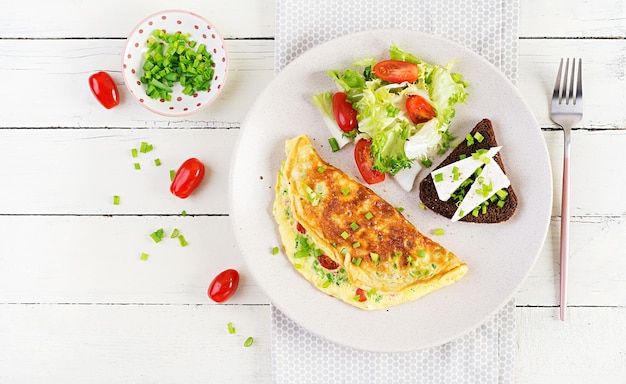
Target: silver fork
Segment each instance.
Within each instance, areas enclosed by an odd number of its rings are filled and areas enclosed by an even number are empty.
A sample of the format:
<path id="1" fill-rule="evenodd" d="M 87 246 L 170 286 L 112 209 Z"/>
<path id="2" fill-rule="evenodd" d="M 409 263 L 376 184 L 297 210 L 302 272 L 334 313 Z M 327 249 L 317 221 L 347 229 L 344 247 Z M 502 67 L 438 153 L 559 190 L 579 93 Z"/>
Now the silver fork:
<path id="1" fill-rule="evenodd" d="M 578 66 L 575 59 L 571 60 L 571 74 L 569 73 L 570 59 L 566 59 L 563 71 L 563 59 L 561 58 L 551 102 L 551 120 L 561 126 L 564 132 L 564 151 L 563 170 L 561 216 L 560 251 L 560 320 L 565 321 L 567 302 L 567 284 L 569 249 L 569 224 L 570 220 L 569 207 L 569 188 L 570 184 L 569 175 L 570 139 L 572 126 L 581 120 L 583 115 L 582 80 L 582 59 L 578 59 Z"/>

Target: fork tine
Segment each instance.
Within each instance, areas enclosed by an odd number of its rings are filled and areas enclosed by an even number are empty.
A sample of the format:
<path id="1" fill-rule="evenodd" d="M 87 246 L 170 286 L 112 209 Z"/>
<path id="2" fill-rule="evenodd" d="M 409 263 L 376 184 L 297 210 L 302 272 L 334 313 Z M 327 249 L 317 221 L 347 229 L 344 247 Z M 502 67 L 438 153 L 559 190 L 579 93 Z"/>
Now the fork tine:
<path id="1" fill-rule="evenodd" d="M 575 58 L 572 58 L 571 75 L 570 83 L 568 92 L 569 100 L 572 104 L 576 103 L 574 83 L 575 79 L 575 75 L 576 63 Z"/>
<path id="2" fill-rule="evenodd" d="M 582 59 L 579 58 L 578 65 L 577 87 L 576 90 L 576 97 L 575 101 L 578 100 L 582 100 Z"/>
<path id="3" fill-rule="evenodd" d="M 570 98 L 570 94 L 568 88 L 568 84 L 569 62 L 569 58 L 567 58 L 565 63 L 564 76 L 562 84 L 561 101 L 562 102 L 566 104 L 568 104 Z"/>
<path id="4" fill-rule="evenodd" d="M 554 87 L 552 99 L 555 101 L 560 102 L 560 85 L 561 75 L 563 64 L 563 60 L 562 57 L 560 63 L 556 78 L 556 82 Z"/>

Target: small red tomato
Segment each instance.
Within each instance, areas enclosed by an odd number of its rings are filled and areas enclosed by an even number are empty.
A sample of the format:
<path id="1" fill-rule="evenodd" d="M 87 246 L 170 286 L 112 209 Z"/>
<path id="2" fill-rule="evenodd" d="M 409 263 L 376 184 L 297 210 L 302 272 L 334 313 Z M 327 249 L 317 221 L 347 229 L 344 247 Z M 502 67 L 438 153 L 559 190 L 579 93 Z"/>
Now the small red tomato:
<path id="1" fill-rule="evenodd" d="M 372 70 L 375 75 L 383 80 L 393 83 L 400 83 L 405 81 L 413 83 L 419 78 L 419 69 L 416 64 L 397 60 L 386 60 L 377 63 Z"/>
<path id="2" fill-rule="evenodd" d="M 96 98 L 106 109 L 110 109 L 120 104 L 120 102 L 118 89 L 114 81 L 109 74 L 103 71 L 101 71 L 94 74 L 89 77 L 89 83 L 92 93 Z"/>
<path id="3" fill-rule="evenodd" d="M 298 232 L 302 234 L 306 234 L 306 230 L 298 221 L 296 227 L 296 228 Z"/>
<path id="4" fill-rule="evenodd" d="M 385 180 L 385 174 L 373 169 L 373 160 L 371 156 L 371 142 L 367 140 L 361 139 L 356 143 L 354 155 L 357 166 L 360 173 L 364 180 L 369 184 L 375 184 Z"/>
<path id="5" fill-rule="evenodd" d="M 406 103 L 406 107 L 409 117 L 413 123 L 417 124 L 426 122 L 430 120 L 436 116 L 435 112 L 431 105 L 422 97 L 418 95 L 412 95 L 408 97 Z"/>
<path id="6" fill-rule="evenodd" d="M 368 299 L 364 290 L 360 288 L 357 288 L 356 291 L 355 296 L 355 300 L 357 295 L 359 297 L 358 300 L 360 302 L 364 302 Z"/>
<path id="7" fill-rule="evenodd" d="M 239 282 L 239 273 L 234 269 L 227 269 L 217 275 L 211 283 L 208 289 L 208 296 L 214 301 L 220 303 L 225 301 L 233 295 L 237 289 Z"/>
<path id="8" fill-rule="evenodd" d="M 333 110 L 336 121 L 340 129 L 344 132 L 349 132 L 356 128 L 357 124 L 357 111 L 353 109 L 352 104 L 347 99 L 347 94 L 343 92 L 338 92 L 333 95 L 332 102 Z"/>
<path id="9" fill-rule="evenodd" d="M 187 198 L 198 186 L 201 182 L 205 174 L 205 168 L 202 162 L 196 158 L 191 158 L 184 161 L 177 171 L 170 187 L 171 193 L 180 198 Z"/>
<path id="10" fill-rule="evenodd" d="M 327 255 L 321 255 L 317 258 L 321 266 L 326 269 L 330 270 L 334 270 L 338 268 L 339 264 L 337 263 Z"/>

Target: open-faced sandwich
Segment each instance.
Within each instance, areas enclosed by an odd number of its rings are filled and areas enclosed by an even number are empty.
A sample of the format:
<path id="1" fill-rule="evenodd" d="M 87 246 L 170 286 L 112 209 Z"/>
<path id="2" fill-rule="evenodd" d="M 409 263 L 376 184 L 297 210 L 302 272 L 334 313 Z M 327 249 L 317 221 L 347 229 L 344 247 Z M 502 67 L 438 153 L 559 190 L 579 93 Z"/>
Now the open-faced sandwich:
<path id="1" fill-rule="evenodd" d="M 418 231 L 398 210 L 368 188 L 356 181 L 344 172 L 321 159 L 307 136 L 303 135 L 286 141 L 286 158 L 279 171 L 273 210 L 287 258 L 306 279 L 323 292 L 363 309 L 380 309 L 413 300 L 456 282 L 464 276 L 468 268 L 457 256 Z"/>
<path id="2" fill-rule="evenodd" d="M 476 223 L 499 223 L 510 219 L 515 213 L 518 203 L 517 197 L 507 176 L 491 121 L 483 118 L 466 136 L 439 166 L 419 183 L 420 198 L 424 205 L 433 211 L 450 219 Z"/>

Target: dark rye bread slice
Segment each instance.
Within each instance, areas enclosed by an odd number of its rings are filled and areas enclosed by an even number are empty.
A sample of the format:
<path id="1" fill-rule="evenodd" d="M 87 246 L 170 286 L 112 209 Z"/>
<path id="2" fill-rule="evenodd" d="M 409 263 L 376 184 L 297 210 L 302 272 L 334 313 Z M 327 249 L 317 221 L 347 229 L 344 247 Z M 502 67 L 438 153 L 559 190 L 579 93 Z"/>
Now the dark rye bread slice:
<path id="1" fill-rule="evenodd" d="M 484 138 L 481 143 L 475 140 L 471 146 L 467 147 L 467 139 L 463 140 L 436 169 L 438 169 L 459 160 L 462 154 L 468 156 L 480 149 L 487 149 L 498 146 L 494 130 L 490 120 L 482 119 L 469 134 L 473 137 L 478 131 Z M 503 206 L 499 208 L 494 202 L 488 205 L 486 213 L 481 213 L 476 216 L 469 214 L 460 219 L 460 221 L 479 223 L 498 223 L 506 221 L 512 217 L 518 205 L 518 200 L 512 185 L 507 188 L 508 195 Z M 433 211 L 447 218 L 452 218 L 457 209 L 456 203 L 452 197 L 447 201 L 443 201 L 439 200 L 431 174 L 421 181 L 419 186 L 420 198 L 424 205 Z M 507 173 L 499 152 L 493 158 L 505 173 Z"/>

